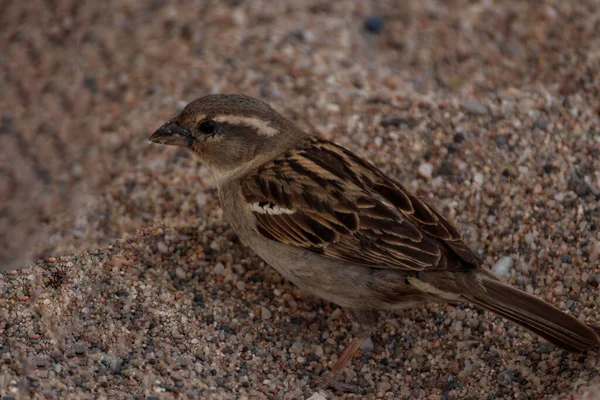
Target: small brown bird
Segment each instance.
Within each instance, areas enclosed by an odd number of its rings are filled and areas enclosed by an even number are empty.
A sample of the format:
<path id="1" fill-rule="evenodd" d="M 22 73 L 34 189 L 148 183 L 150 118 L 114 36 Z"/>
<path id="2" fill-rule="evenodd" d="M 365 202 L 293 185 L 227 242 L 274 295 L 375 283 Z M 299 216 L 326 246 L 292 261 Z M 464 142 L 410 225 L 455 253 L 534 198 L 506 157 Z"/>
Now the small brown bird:
<path id="1" fill-rule="evenodd" d="M 370 334 L 377 317 L 376 310 L 398 310 L 417 306 L 427 301 L 468 302 L 487 309 L 528 329 L 567 351 L 581 352 L 600 345 L 599 331 L 537 298 L 503 283 L 482 266 L 482 260 L 463 242 L 460 232 L 435 209 L 369 163 L 343 147 L 304 132 L 262 101 L 244 95 L 225 94 L 205 96 L 192 102 L 178 115 L 159 128 L 150 138 L 151 142 L 186 147 L 199 157 L 214 175 L 225 215 L 243 242 L 285 277 L 304 290 L 343 307 L 349 316 L 361 329 L 361 333 L 346 349 L 325 379 L 329 379 L 343 367 Z"/>

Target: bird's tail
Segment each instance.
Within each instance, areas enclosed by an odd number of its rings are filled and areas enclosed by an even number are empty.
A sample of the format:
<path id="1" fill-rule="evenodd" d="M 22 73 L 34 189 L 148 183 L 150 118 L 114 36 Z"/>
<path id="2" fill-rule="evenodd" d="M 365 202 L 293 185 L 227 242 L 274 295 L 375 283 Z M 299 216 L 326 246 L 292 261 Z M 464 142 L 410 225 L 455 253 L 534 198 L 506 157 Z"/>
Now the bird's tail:
<path id="1" fill-rule="evenodd" d="M 581 352 L 596 347 L 600 347 L 600 326 L 590 326 L 563 312 L 546 302 L 522 291 L 487 277 L 483 277 L 483 285 L 485 290 L 473 295 L 465 295 L 466 299 L 474 304 L 479 306 L 522 326 L 561 348 L 570 352 Z"/>

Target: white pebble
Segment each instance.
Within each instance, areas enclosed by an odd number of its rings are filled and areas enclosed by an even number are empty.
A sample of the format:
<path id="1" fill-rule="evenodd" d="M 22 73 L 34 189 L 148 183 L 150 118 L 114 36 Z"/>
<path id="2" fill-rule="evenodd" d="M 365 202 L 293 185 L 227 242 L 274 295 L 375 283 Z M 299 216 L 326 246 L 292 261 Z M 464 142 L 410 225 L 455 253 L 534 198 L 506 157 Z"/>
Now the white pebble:
<path id="1" fill-rule="evenodd" d="M 507 276 L 509 273 L 514 264 L 514 259 L 510 256 L 505 256 L 500 259 L 496 262 L 492 268 L 492 272 L 497 275 L 501 277 Z"/>
<path id="2" fill-rule="evenodd" d="M 426 162 L 421 164 L 418 168 L 418 173 L 423 177 L 427 179 L 431 179 L 432 178 L 433 170 L 433 165 L 429 163 Z"/>
<path id="3" fill-rule="evenodd" d="M 318 345 L 317 345 L 314 352 L 315 356 L 320 357 L 322 357 L 324 353 L 322 346 Z"/>
<path id="4" fill-rule="evenodd" d="M 223 264 L 219 262 L 219 263 L 216 264 L 214 270 L 215 274 L 220 275 L 224 275 L 225 271 L 225 267 L 224 264 Z"/>
<path id="5" fill-rule="evenodd" d="M 483 184 L 483 180 L 484 180 L 483 174 L 479 173 L 475 173 L 474 178 L 474 182 L 479 186 L 481 186 Z"/>
<path id="6" fill-rule="evenodd" d="M 314 393 L 306 400 L 327 400 L 327 398 L 322 395 L 323 394 L 318 393 Z"/>

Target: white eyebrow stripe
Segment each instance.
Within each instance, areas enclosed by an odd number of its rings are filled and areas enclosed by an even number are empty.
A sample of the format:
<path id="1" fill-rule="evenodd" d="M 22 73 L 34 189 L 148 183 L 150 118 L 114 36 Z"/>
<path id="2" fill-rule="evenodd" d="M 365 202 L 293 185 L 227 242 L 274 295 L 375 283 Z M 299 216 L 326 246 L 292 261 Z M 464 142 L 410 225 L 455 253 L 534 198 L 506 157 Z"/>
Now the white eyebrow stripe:
<path id="1" fill-rule="evenodd" d="M 278 130 L 270 126 L 268 122 L 259 118 L 243 116 L 235 115 L 219 115 L 214 118 L 217 122 L 233 124 L 238 125 L 244 125 L 252 127 L 256 129 L 260 135 L 271 137 L 276 135 L 280 132 Z"/>
<path id="2" fill-rule="evenodd" d="M 282 208 L 276 205 L 272 206 L 271 204 L 267 204 L 262 207 L 259 202 L 255 202 L 250 205 L 251 210 L 260 214 L 277 215 L 287 214 L 290 215 L 295 213 L 297 211 L 294 209 L 290 209 Z"/>

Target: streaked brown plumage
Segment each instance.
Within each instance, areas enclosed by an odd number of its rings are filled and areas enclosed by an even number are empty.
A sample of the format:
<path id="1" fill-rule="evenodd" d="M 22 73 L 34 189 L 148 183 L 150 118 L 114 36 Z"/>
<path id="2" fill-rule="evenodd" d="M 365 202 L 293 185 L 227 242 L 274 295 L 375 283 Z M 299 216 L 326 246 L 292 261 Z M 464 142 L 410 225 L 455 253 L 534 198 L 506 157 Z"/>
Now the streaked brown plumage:
<path id="1" fill-rule="evenodd" d="M 225 214 L 242 240 L 281 273 L 303 289 L 344 307 L 350 316 L 364 330 L 331 370 L 338 371 L 368 335 L 374 322 L 374 311 L 408 308 L 429 300 L 473 303 L 527 328 L 567 351 L 581 352 L 599 345 L 598 329 L 590 327 L 540 299 L 502 283 L 482 266 L 482 260 L 463 242 L 460 232 L 437 211 L 366 161 L 334 143 L 306 134 L 263 102 L 243 95 L 210 95 L 192 102 L 179 115 L 156 131 L 150 141 L 188 147 L 206 163 L 215 176 Z"/>

